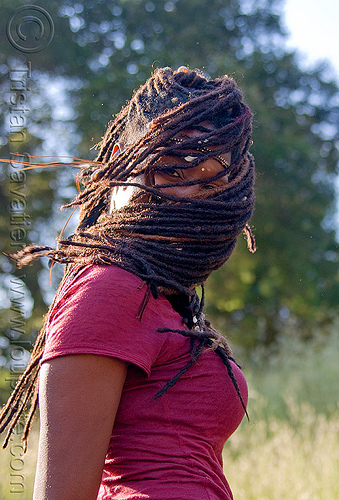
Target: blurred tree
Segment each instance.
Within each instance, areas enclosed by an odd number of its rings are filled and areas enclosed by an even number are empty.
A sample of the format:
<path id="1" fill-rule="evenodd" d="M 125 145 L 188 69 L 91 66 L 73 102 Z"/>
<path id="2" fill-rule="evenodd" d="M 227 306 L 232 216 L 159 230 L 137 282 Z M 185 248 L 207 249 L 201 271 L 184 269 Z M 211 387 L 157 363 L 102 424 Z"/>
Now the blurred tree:
<path id="1" fill-rule="evenodd" d="M 9 152 L 95 157 L 89 149 L 100 140 L 107 123 L 156 66 L 178 66 L 184 64 L 200 68 L 213 77 L 225 73 L 235 75 L 255 113 L 254 150 L 258 169 L 257 190 L 257 207 L 253 221 L 259 250 L 254 256 L 248 253 L 243 242 L 239 243 L 235 254 L 226 266 L 211 277 L 207 289 L 207 303 L 210 314 L 222 329 L 227 330 L 235 341 L 248 348 L 261 343 L 270 344 L 276 337 L 282 322 L 292 316 L 297 318 L 303 335 L 308 336 L 313 321 L 329 322 L 338 297 L 337 245 L 333 223 L 335 189 L 334 182 L 338 159 L 336 138 L 338 134 L 338 88 L 331 78 L 329 69 L 325 64 L 307 72 L 298 66 L 295 54 L 284 51 L 284 33 L 280 23 L 280 0 L 189 0 L 158 1 L 142 0 L 50 0 L 43 7 L 51 14 L 55 27 L 55 35 L 49 46 L 40 52 L 26 55 L 13 48 L 7 40 L 5 26 L 0 32 L 2 52 L 0 61 L 1 89 L 8 95 L 1 106 L 2 116 L 8 117 L 12 108 L 10 87 L 11 69 L 31 63 L 30 89 L 27 93 L 27 113 L 23 128 L 27 138 L 19 144 L 4 141 L 2 157 L 9 157 Z M 74 195 L 72 172 L 47 170 L 29 173 L 25 182 L 25 199 L 32 224 L 25 236 L 25 244 L 31 240 L 49 244 L 63 225 L 55 207 Z M 51 294 L 46 291 L 47 264 L 37 263 L 24 270 L 25 294 L 35 300 L 34 314 L 20 310 L 21 317 L 26 318 L 27 332 L 36 332 Z M 5 201 L 0 216 L 0 227 L 4 252 L 10 252 L 9 205 L 13 199 L 10 182 L 13 167 L 2 171 L 3 186 L 1 194 Z M 1 261 L 5 291 L 11 276 L 20 276 L 5 255 Z M 5 325 L 2 338 L 5 353 L 11 333 L 11 314 L 3 308 L 0 312 Z M 3 0 L 2 23 L 6 23 L 23 2 Z M 0 125 L 8 135 L 8 119 Z"/>
<path id="2" fill-rule="evenodd" d="M 254 133 L 254 153 L 257 165 L 257 204 L 253 221 L 259 251 L 253 256 L 246 254 L 244 246 L 239 244 L 235 255 L 228 264 L 209 280 L 208 299 L 211 314 L 218 317 L 220 327 L 229 330 L 235 341 L 249 348 L 258 343 L 270 344 L 276 338 L 283 322 L 297 318 L 298 334 L 305 338 L 310 335 L 315 323 L 325 326 L 336 310 L 339 298 L 338 247 L 334 225 L 336 172 L 338 161 L 338 93 L 336 85 L 327 80 L 328 68 L 324 65 L 307 74 L 296 66 L 292 57 L 288 54 L 276 59 L 273 54 L 267 53 L 253 58 L 253 65 L 246 71 L 246 95 L 256 114 L 256 123 Z"/>

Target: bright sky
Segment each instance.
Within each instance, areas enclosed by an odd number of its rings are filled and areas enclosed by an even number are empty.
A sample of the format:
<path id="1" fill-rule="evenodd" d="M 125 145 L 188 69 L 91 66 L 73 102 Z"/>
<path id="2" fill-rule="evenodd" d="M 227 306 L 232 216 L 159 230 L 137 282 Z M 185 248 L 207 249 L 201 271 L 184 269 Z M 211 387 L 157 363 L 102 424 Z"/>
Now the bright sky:
<path id="1" fill-rule="evenodd" d="M 302 61 L 311 64 L 321 59 L 325 58 L 330 61 L 335 70 L 334 74 L 339 84 L 339 0 L 285 0 L 283 20 L 290 35 L 287 45 L 289 48 L 298 49 L 303 57 Z M 336 182 L 337 191 L 337 214 L 335 218 L 335 223 L 338 228 L 338 241 L 339 239 L 339 175 Z"/>
<path id="2" fill-rule="evenodd" d="M 289 41 L 287 43 L 288 47 L 298 49 L 304 57 L 305 62 L 316 62 L 317 60 L 327 58 L 332 64 L 336 71 L 337 80 L 339 81 L 339 0 L 285 0 L 284 15 L 285 25 L 290 35 Z"/>

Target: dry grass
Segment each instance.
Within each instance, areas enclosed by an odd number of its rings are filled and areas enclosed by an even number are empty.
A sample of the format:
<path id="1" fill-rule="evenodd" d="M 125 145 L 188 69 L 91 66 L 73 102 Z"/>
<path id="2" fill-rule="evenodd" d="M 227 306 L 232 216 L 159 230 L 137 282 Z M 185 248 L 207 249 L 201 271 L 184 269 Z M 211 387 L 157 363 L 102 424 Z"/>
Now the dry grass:
<path id="1" fill-rule="evenodd" d="M 0 500 L 31 500 L 32 498 L 38 441 L 38 425 L 36 423 L 32 430 L 29 440 L 28 451 L 24 456 L 19 434 L 14 435 L 6 449 L 0 451 Z"/>
<path id="2" fill-rule="evenodd" d="M 339 465 L 339 417 L 336 413 L 329 417 L 322 414 L 316 414 L 313 408 L 306 404 L 298 405 L 290 400 L 287 405 L 290 413 L 290 418 L 285 420 L 279 420 L 275 417 L 271 417 L 267 420 L 262 419 L 254 423 L 244 423 L 227 444 L 224 451 L 224 469 L 234 494 L 235 499 L 258 500 L 339 500 L 339 483 L 338 479 Z"/>

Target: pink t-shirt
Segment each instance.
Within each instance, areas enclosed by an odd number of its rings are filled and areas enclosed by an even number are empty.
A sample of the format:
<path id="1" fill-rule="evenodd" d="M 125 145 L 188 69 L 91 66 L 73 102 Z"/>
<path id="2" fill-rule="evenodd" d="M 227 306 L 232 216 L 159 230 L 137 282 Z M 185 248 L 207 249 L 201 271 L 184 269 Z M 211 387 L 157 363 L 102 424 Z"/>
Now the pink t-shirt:
<path id="1" fill-rule="evenodd" d="M 106 458 L 98 499 L 140 500 L 231 500 L 232 494 L 223 472 L 222 452 L 225 442 L 241 422 L 244 412 L 234 386 L 220 357 L 210 349 L 206 349 L 196 363 L 159 399 L 153 397 L 190 359 L 189 338 L 174 332 L 158 333 L 158 328 L 184 329 L 181 318 L 165 297 L 151 298 L 140 321 L 136 316 L 146 290 L 140 278 L 115 266 L 87 266 L 79 271 L 74 280 L 62 286 L 48 319 L 46 346 L 42 361 L 69 354 L 93 354 L 114 357 L 130 363 Z M 247 403 L 247 386 L 240 369 L 232 362 L 233 371 L 243 398 Z"/>

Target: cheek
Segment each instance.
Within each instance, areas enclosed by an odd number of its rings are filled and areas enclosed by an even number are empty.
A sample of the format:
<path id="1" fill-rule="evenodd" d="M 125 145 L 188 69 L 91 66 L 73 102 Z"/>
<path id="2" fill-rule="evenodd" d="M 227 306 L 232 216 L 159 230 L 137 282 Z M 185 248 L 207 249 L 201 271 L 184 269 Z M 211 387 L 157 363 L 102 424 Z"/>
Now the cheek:
<path id="1" fill-rule="evenodd" d="M 111 211 L 118 210 L 128 205 L 135 194 L 140 193 L 141 189 L 135 186 L 115 186 L 112 190 L 110 202 L 109 213 L 113 213 Z M 133 182 L 140 184 L 145 184 L 144 177 L 140 176 L 134 179 Z"/>
<path id="2" fill-rule="evenodd" d="M 199 189 L 199 185 L 193 185 L 191 186 L 179 186 L 167 187 L 160 190 L 162 193 L 178 197 L 187 197 L 192 196 L 198 193 Z M 160 186 L 166 184 L 177 183 L 181 181 L 180 177 L 171 179 L 166 178 L 160 174 L 154 174 L 154 181 L 156 186 Z"/>
<path id="3" fill-rule="evenodd" d="M 154 181 L 154 184 L 157 185 L 169 184 L 172 182 L 176 182 L 176 179 L 172 180 L 165 177 L 163 174 L 159 173 L 154 173 L 153 177 Z M 178 180 L 180 180 L 179 177 Z"/>
<path id="4" fill-rule="evenodd" d="M 136 188 L 132 186 L 120 186 L 113 188 L 111 196 L 110 207 L 109 213 L 112 213 L 113 210 L 118 210 L 128 204 L 134 193 Z"/>

